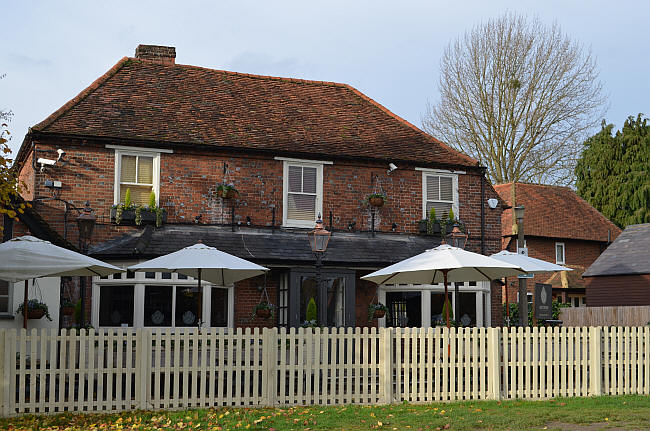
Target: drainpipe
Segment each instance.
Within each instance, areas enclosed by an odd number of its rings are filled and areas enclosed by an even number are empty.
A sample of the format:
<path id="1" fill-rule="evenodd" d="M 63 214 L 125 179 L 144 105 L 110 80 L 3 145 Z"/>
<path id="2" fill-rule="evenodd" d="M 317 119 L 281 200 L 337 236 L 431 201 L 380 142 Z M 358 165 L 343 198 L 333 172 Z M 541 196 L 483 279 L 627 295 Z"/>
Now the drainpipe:
<path id="1" fill-rule="evenodd" d="M 481 203 L 480 207 L 481 227 L 481 254 L 486 255 L 485 238 L 485 175 L 486 169 L 484 168 L 482 169 L 481 184 Z"/>

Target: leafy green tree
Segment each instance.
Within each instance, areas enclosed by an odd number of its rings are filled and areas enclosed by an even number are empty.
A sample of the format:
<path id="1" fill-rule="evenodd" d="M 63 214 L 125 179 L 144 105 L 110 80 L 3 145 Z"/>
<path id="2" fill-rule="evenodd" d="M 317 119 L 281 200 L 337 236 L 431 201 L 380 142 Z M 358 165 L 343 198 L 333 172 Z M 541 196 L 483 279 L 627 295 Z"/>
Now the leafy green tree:
<path id="1" fill-rule="evenodd" d="M 621 130 L 612 135 L 613 125 L 603 122 L 601 131 L 585 141 L 583 150 L 576 167 L 577 187 L 578 194 L 618 226 L 623 227 L 627 225 L 650 222 L 650 126 L 640 113 L 636 118 L 629 116 Z"/>

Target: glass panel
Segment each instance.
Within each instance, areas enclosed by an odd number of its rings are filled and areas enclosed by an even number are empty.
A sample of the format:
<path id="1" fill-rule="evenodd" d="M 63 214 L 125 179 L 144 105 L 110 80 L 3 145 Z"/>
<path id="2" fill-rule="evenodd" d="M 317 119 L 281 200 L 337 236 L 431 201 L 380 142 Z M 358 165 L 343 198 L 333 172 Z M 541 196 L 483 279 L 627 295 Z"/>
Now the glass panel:
<path id="1" fill-rule="evenodd" d="M 126 275 L 126 279 L 134 279 L 135 277 L 135 272 L 133 271 L 127 270 Z"/>
<path id="2" fill-rule="evenodd" d="M 181 280 L 187 280 L 188 278 L 188 276 L 180 273 L 178 273 L 177 276 L 178 279 Z"/>
<path id="3" fill-rule="evenodd" d="M 434 202 L 427 202 L 427 215 L 429 214 L 432 207 L 435 207 L 436 213 L 436 217 L 439 219 L 446 218 L 449 212 L 452 207 L 452 203 Z"/>
<path id="4" fill-rule="evenodd" d="M 148 279 L 155 279 L 156 273 L 154 272 L 145 272 L 145 278 Z"/>
<path id="5" fill-rule="evenodd" d="M 298 192 L 298 193 L 302 192 L 302 167 L 298 166 L 288 166 L 288 192 Z"/>
<path id="6" fill-rule="evenodd" d="M 0 295 L 8 295 L 9 289 L 9 284 L 7 281 L 1 280 L 0 281 Z"/>
<path id="7" fill-rule="evenodd" d="M 148 205 L 150 193 L 154 189 L 150 186 L 144 186 L 126 185 L 122 184 L 120 187 L 120 202 L 124 203 L 127 188 L 130 189 L 131 201 L 136 204 L 143 205 Z"/>
<path id="8" fill-rule="evenodd" d="M 198 291 L 198 287 L 182 287 L 178 286 L 176 290 L 176 299 L 175 322 L 175 327 L 190 327 L 199 325 L 202 302 L 202 296 Z"/>
<path id="9" fill-rule="evenodd" d="M 8 297 L 6 296 L 0 296 L 0 312 L 6 313 L 9 311 L 8 308 Z"/>
<path id="10" fill-rule="evenodd" d="M 306 312 L 307 310 L 307 305 L 312 297 L 316 303 L 317 308 L 319 306 L 318 293 L 317 289 L 317 285 L 315 277 L 301 277 L 300 298 L 300 325 L 307 320 Z"/>
<path id="11" fill-rule="evenodd" d="M 387 300 L 387 305 L 389 309 L 388 322 L 388 326 L 399 327 L 421 327 L 421 292 L 387 292 L 386 296 Z"/>
<path id="12" fill-rule="evenodd" d="M 228 323 L 228 290 L 221 288 L 212 288 L 211 297 L 211 327 L 226 327 Z"/>
<path id="13" fill-rule="evenodd" d="M 431 314 L 432 312 L 431 321 L 432 326 L 446 326 L 446 319 L 443 314 L 444 298 L 444 293 L 439 293 L 431 292 Z M 451 296 L 449 296 L 450 302 L 451 304 Z"/>
<path id="14" fill-rule="evenodd" d="M 288 199 L 287 218 L 294 220 L 316 221 L 315 209 L 316 205 L 316 196 L 312 195 L 289 194 Z"/>
<path id="15" fill-rule="evenodd" d="M 327 287 L 327 325 L 330 326 L 340 327 L 345 325 L 345 302 L 344 298 L 345 288 L 345 279 L 343 278 L 325 279 L 325 283 Z"/>
<path id="16" fill-rule="evenodd" d="M 113 280 L 122 279 L 122 273 L 114 273 L 112 276 Z"/>
<path id="17" fill-rule="evenodd" d="M 136 156 L 123 155 L 121 158 L 121 169 L 120 182 L 128 182 L 133 183 L 137 182 L 136 173 Z"/>
<path id="18" fill-rule="evenodd" d="M 138 156 L 138 173 L 137 182 L 143 184 L 153 184 L 153 157 L 148 157 Z"/>
<path id="19" fill-rule="evenodd" d="M 317 188 L 316 184 L 317 180 L 317 168 L 311 167 L 303 167 L 303 193 L 311 193 L 316 194 Z"/>
<path id="20" fill-rule="evenodd" d="M 440 200 L 447 201 L 453 201 L 453 181 L 451 177 L 439 177 L 440 185 Z"/>
<path id="21" fill-rule="evenodd" d="M 169 272 L 162 272 L 161 274 L 161 278 L 164 279 L 170 279 L 172 278 L 172 274 Z"/>
<path id="22" fill-rule="evenodd" d="M 430 200 L 436 201 L 440 199 L 439 192 L 439 176 L 426 176 L 426 192 L 427 190 L 426 200 L 432 201 Z"/>
<path id="23" fill-rule="evenodd" d="M 460 318 L 456 320 L 462 326 L 476 326 L 476 292 L 466 293 L 462 293 L 462 291 L 459 295 L 460 304 L 459 305 L 459 314 Z"/>
<path id="24" fill-rule="evenodd" d="M 145 286 L 144 309 L 144 326 L 169 327 L 172 325 L 172 286 Z"/>
<path id="25" fill-rule="evenodd" d="M 118 327 L 124 325 L 133 326 L 134 298 L 134 285 L 113 285 L 109 286 L 100 286 L 99 323 L 100 326 L 107 326 Z"/>

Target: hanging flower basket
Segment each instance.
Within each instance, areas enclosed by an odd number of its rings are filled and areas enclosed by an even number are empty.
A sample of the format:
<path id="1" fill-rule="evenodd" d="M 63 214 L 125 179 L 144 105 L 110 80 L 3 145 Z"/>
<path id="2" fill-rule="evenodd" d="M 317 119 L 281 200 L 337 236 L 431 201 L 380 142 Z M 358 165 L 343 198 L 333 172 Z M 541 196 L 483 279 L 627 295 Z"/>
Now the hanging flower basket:
<path id="1" fill-rule="evenodd" d="M 388 309 L 384 304 L 380 303 L 375 303 L 377 304 L 370 304 L 368 308 L 368 320 L 371 321 L 376 318 L 381 318 L 385 317 L 388 310 Z"/>
<path id="2" fill-rule="evenodd" d="M 256 312 L 256 316 L 260 318 L 265 319 L 269 318 L 271 315 L 271 310 L 269 309 L 261 309 Z"/>
<path id="3" fill-rule="evenodd" d="M 52 320 L 49 314 L 47 304 L 44 303 L 36 299 L 30 299 L 27 304 L 27 319 L 40 319 L 45 316 L 48 320 Z M 17 309 L 15 314 L 22 314 L 24 311 L 24 303 L 21 303 Z"/>
<path id="4" fill-rule="evenodd" d="M 36 309 L 32 310 L 30 309 L 27 314 L 27 318 L 30 319 L 40 319 L 44 317 L 45 315 L 45 310 L 41 309 Z"/>
<path id="5" fill-rule="evenodd" d="M 370 195 L 369 195 L 367 199 L 368 203 L 372 206 L 377 208 L 382 207 L 387 199 L 386 195 L 385 195 L 381 193 L 374 193 Z"/>
<path id="6" fill-rule="evenodd" d="M 274 305 L 266 301 L 262 301 L 256 305 L 253 311 L 253 318 L 269 319 L 273 316 L 273 312 L 275 307 Z"/>
<path id="7" fill-rule="evenodd" d="M 220 184 L 217 188 L 217 195 L 223 199 L 231 199 L 235 198 L 238 194 L 238 192 L 236 188 L 235 188 L 233 184 Z"/>

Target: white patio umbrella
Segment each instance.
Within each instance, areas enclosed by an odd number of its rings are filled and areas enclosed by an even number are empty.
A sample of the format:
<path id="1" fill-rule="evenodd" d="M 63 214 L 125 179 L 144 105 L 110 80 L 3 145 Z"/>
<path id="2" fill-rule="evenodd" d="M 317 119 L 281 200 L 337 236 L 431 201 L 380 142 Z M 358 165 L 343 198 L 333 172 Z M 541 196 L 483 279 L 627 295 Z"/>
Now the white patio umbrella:
<path id="1" fill-rule="evenodd" d="M 526 271 L 526 273 L 533 274 L 547 272 L 572 271 L 573 269 L 534 258 L 521 254 L 504 250 L 489 256 L 498 260 L 516 265 L 520 267 Z M 505 298 L 508 323 L 510 318 L 510 312 L 508 296 L 508 289 L 506 284 L 505 294 Z"/>
<path id="2" fill-rule="evenodd" d="M 128 269 L 134 271 L 171 271 L 197 278 L 199 293 L 202 279 L 220 286 L 226 286 L 245 279 L 265 273 L 268 269 L 264 267 L 224 252 L 200 242 L 172 253 L 138 264 L 129 267 Z"/>
<path id="3" fill-rule="evenodd" d="M 0 244 L 0 279 L 14 283 L 21 281 L 25 281 L 23 324 L 25 329 L 27 324 L 27 312 L 28 279 L 44 277 L 79 276 L 104 276 L 125 270 L 87 256 L 55 245 L 47 241 L 31 236 L 21 236 Z"/>
<path id="4" fill-rule="evenodd" d="M 434 284 L 443 282 L 445 290 L 445 304 L 448 300 L 448 282 L 485 281 L 489 281 L 509 276 L 524 274 L 524 270 L 516 265 L 497 260 L 486 256 L 444 244 L 437 247 L 362 277 L 360 278 L 380 284 Z M 449 318 L 448 307 L 446 312 L 447 325 L 449 328 Z"/>

